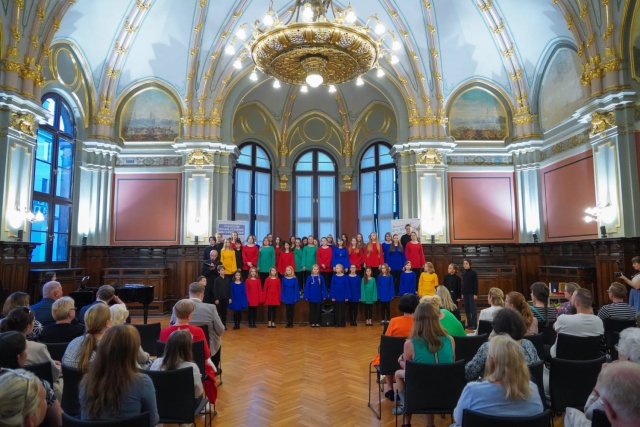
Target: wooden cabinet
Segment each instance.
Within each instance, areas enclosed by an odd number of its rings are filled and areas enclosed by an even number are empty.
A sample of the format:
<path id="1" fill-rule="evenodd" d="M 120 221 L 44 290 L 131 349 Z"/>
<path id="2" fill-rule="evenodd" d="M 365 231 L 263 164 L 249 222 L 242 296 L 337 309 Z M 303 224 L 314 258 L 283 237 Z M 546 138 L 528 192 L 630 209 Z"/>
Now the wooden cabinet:
<path id="1" fill-rule="evenodd" d="M 31 254 L 37 243 L 0 241 L 0 289 L 4 290 L 10 293 L 18 291 L 27 292 L 29 277 L 29 272 L 31 261 Z"/>
<path id="2" fill-rule="evenodd" d="M 561 283 L 574 282 L 582 287 L 590 290 L 593 295 L 597 297 L 594 293 L 596 280 L 596 267 L 586 265 L 576 266 L 550 265 L 542 265 L 538 267 L 539 275 L 539 280 L 550 286 L 550 283 L 554 282 L 559 284 Z M 558 292 L 564 292 L 559 285 Z"/>

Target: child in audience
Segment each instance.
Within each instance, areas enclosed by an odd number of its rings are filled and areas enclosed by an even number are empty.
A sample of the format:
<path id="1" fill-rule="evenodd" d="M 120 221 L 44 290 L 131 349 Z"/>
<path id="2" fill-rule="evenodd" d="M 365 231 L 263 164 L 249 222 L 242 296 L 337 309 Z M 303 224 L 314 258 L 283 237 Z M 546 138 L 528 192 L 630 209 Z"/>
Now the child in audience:
<path id="1" fill-rule="evenodd" d="M 357 272 L 357 265 L 351 264 L 349 269 L 349 273 L 347 277 L 347 280 L 349 288 L 349 294 L 350 298 L 349 303 L 349 317 L 351 326 L 357 326 L 358 308 L 361 297 L 361 279 Z"/>
<path id="2" fill-rule="evenodd" d="M 412 265 L 410 261 L 406 261 L 404 264 L 401 276 L 400 277 L 400 282 L 398 295 L 402 296 L 407 293 L 412 294 L 416 294 L 416 277 L 412 269 Z"/>
<path id="3" fill-rule="evenodd" d="M 194 393 L 196 398 L 202 396 L 204 391 L 202 382 L 201 373 L 197 365 L 193 362 L 192 343 L 192 337 L 189 331 L 185 330 L 176 330 L 170 334 L 169 338 L 165 347 L 163 355 L 155 360 L 149 370 L 162 371 L 176 370 L 189 367 L 193 369 L 194 387 Z"/>
<path id="4" fill-rule="evenodd" d="M 435 289 L 438 284 L 438 278 L 433 265 L 431 262 L 426 262 L 424 265 L 422 274 L 420 276 L 418 287 L 418 294 L 420 297 L 427 296 L 431 296 L 435 295 Z"/>
<path id="5" fill-rule="evenodd" d="M 278 276 L 277 269 L 272 266 L 269 272 L 269 276 L 265 281 L 262 296 L 262 302 L 267 306 L 268 328 L 276 328 L 275 321 L 277 308 L 280 304 L 281 288 L 281 282 Z"/>
<path id="6" fill-rule="evenodd" d="M 366 326 L 373 326 L 372 321 L 373 305 L 378 299 L 377 292 L 376 281 L 373 275 L 371 267 L 366 267 L 361 283 L 361 300 L 364 306 Z"/>
<path id="7" fill-rule="evenodd" d="M 380 264 L 380 273 L 377 279 L 377 289 L 378 295 L 381 305 L 381 324 L 388 323 L 390 319 L 390 300 L 395 296 L 393 278 L 390 273 L 390 269 L 387 263 Z"/>
<path id="8" fill-rule="evenodd" d="M 242 280 L 242 275 L 240 269 L 234 273 L 234 279 L 231 285 L 231 302 L 229 306 L 234 312 L 234 325 L 233 329 L 236 330 L 240 328 L 242 314 L 242 310 L 248 306 L 248 302 L 245 283 Z"/>
<path id="9" fill-rule="evenodd" d="M 257 309 L 260 303 L 262 288 L 261 282 L 258 276 L 258 272 L 256 267 L 251 267 L 249 270 L 248 277 L 245 282 L 246 291 L 248 303 L 248 316 L 249 328 L 256 328 Z"/>
<path id="10" fill-rule="evenodd" d="M 344 274 L 344 270 L 342 264 L 337 264 L 335 267 L 335 273 L 332 279 L 332 284 L 330 293 L 330 297 L 334 303 L 335 327 L 346 327 L 345 314 L 345 302 L 348 302 L 350 298 L 349 286 L 347 278 Z M 341 241 L 340 237 L 337 241 Z"/>
<path id="11" fill-rule="evenodd" d="M 304 297 L 309 303 L 309 314 L 311 327 L 320 327 L 321 305 L 322 301 L 327 298 L 327 289 L 323 278 L 320 273 L 318 264 L 314 264 L 311 269 L 311 274 L 307 278 L 304 291 Z M 311 245 L 311 237 L 309 241 Z"/>
<path id="12" fill-rule="evenodd" d="M 292 266 L 287 266 L 281 282 L 282 291 L 281 300 L 285 304 L 286 312 L 286 322 L 287 320 L 286 328 L 293 328 L 294 312 L 295 303 L 299 301 L 299 289 L 298 280 L 294 273 Z"/>

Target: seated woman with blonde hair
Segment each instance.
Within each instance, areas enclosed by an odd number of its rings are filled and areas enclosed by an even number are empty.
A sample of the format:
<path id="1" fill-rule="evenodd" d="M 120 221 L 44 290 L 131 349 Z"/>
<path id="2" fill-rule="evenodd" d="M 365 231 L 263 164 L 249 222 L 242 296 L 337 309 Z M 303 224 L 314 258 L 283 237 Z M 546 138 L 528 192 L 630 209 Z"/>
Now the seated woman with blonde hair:
<path id="1" fill-rule="evenodd" d="M 454 302 L 449 291 L 444 285 L 436 286 L 436 294 L 441 300 L 441 309 L 444 309 L 452 313 L 457 320 L 461 322 L 461 317 L 460 312 L 457 306 Z"/>
<path id="2" fill-rule="evenodd" d="M 192 342 L 192 337 L 189 331 L 185 330 L 176 330 L 170 334 L 163 356 L 155 360 L 151 366 L 150 370 L 174 370 L 191 367 L 193 371 L 195 397 L 200 397 L 203 393 L 203 385 L 200 371 L 197 365 L 193 363 Z"/>
<path id="3" fill-rule="evenodd" d="M 45 400 L 45 390 L 39 379 L 33 373 L 19 369 L 17 370 L 3 370 L 0 376 L 0 425 L 10 427 L 35 427 L 41 425 L 45 418 L 47 408 L 47 404 Z"/>
<path id="4" fill-rule="evenodd" d="M 115 304 L 109 307 L 111 314 L 111 320 L 112 326 L 120 326 L 124 324 L 129 316 L 129 312 L 124 304 Z M 139 365 L 144 366 L 150 363 L 150 355 L 146 352 L 140 347 L 138 350 L 137 361 Z"/>
<path id="5" fill-rule="evenodd" d="M 425 296 L 420 299 L 420 303 L 428 303 L 434 306 L 439 312 L 439 317 L 442 327 L 452 336 L 466 336 L 466 333 L 462 324 L 452 313 L 445 309 L 441 309 L 442 305 L 442 301 L 439 296 L 435 295 L 433 296 Z"/>
<path id="6" fill-rule="evenodd" d="M 498 311 L 504 308 L 505 304 L 504 298 L 504 294 L 502 290 L 496 287 L 491 287 L 487 296 L 490 307 L 481 310 L 479 316 L 479 320 L 483 320 L 487 321 L 492 322 L 495 315 Z"/>
<path id="7" fill-rule="evenodd" d="M 67 347 L 62 359 L 62 365 L 72 368 L 77 369 L 82 373 L 86 372 L 90 363 L 95 356 L 100 341 L 107 330 L 111 325 L 111 312 L 106 304 L 96 304 L 85 312 L 84 321 L 86 330 L 85 334 L 71 341 Z"/>
<path id="8" fill-rule="evenodd" d="M 462 393 L 454 412 L 454 418 L 458 426 L 463 423 L 463 411 L 466 409 L 489 415 L 507 417 L 524 417 L 537 415 L 543 412 L 544 408 L 536 385 L 530 381 L 530 373 L 520 345 L 507 335 L 498 335 L 490 340 L 487 362 L 483 381 L 468 383 Z"/>

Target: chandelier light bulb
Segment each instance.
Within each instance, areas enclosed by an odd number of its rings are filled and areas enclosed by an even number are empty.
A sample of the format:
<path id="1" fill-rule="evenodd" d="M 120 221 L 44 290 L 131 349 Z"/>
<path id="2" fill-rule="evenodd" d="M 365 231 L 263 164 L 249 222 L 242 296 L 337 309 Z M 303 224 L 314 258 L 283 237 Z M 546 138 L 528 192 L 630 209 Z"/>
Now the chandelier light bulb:
<path id="1" fill-rule="evenodd" d="M 306 79 L 306 83 L 310 86 L 314 88 L 318 87 L 319 86 L 323 83 L 324 79 L 323 79 L 322 75 L 315 73 L 311 73 L 307 75 Z"/>
<path id="2" fill-rule="evenodd" d="M 274 20 L 272 15 L 271 12 L 272 12 L 270 9 L 269 11 L 263 18 L 262 22 L 267 26 L 271 26 L 274 24 Z"/>
<path id="3" fill-rule="evenodd" d="M 591 223 L 593 220 L 594 219 L 590 216 L 586 216 L 585 215 L 584 220 L 587 223 Z"/>
<path id="4" fill-rule="evenodd" d="M 396 64 L 400 61 L 399 60 L 398 56 L 394 54 L 395 55 L 392 55 L 390 60 L 391 64 Z"/>
<path id="5" fill-rule="evenodd" d="M 378 35 L 380 35 L 384 33 L 386 29 L 384 25 L 380 22 L 378 22 L 375 27 L 374 30 L 374 32 Z"/>
<path id="6" fill-rule="evenodd" d="M 231 55 L 235 54 L 236 51 L 234 46 L 231 44 L 230 44 L 225 47 L 225 52 L 227 55 Z"/>
<path id="7" fill-rule="evenodd" d="M 300 89 L 300 92 L 305 93 L 309 92 L 308 91 L 308 89 L 307 85 L 302 85 Z"/>
<path id="8" fill-rule="evenodd" d="M 245 40 L 247 35 L 245 29 L 241 27 L 237 30 L 236 35 L 240 40 Z"/>
<path id="9" fill-rule="evenodd" d="M 280 80 L 275 79 L 273 83 L 273 88 L 278 89 L 282 86 L 281 85 L 279 81 Z"/>
<path id="10" fill-rule="evenodd" d="M 335 93 L 336 91 L 336 87 L 334 85 L 330 85 L 328 91 L 330 93 Z"/>
<path id="11" fill-rule="evenodd" d="M 35 214 L 29 210 L 29 211 L 26 212 L 25 216 L 28 221 L 33 222 L 35 218 Z"/>
<path id="12" fill-rule="evenodd" d="M 312 9 L 310 4 L 308 2 L 303 8 L 302 15 L 305 22 L 310 22 L 313 20 L 314 14 L 313 9 Z"/>
<path id="13" fill-rule="evenodd" d="M 35 215 L 35 222 L 40 222 L 45 220 L 43 213 L 40 211 L 38 211 Z"/>
<path id="14" fill-rule="evenodd" d="M 345 17 L 346 22 L 352 24 L 357 21 L 357 16 L 353 8 L 349 7 Z"/>
<path id="15" fill-rule="evenodd" d="M 384 76 L 385 74 L 384 70 L 382 68 L 378 68 L 377 71 L 376 75 L 380 78 Z"/>
<path id="16" fill-rule="evenodd" d="M 250 80 L 252 81 L 256 81 L 258 80 L 258 76 L 256 71 L 254 69 L 250 75 Z"/>
<path id="17" fill-rule="evenodd" d="M 392 43 L 392 50 L 396 51 L 400 50 L 402 46 L 400 42 L 400 41 L 394 39 Z"/>
<path id="18" fill-rule="evenodd" d="M 361 76 L 358 76 L 357 80 L 356 78 L 356 84 L 357 86 L 361 86 L 365 83 L 364 82 Z"/>
<path id="19" fill-rule="evenodd" d="M 241 69 L 242 68 L 242 64 L 241 60 L 238 59 L 234 61 L 233 66 L 233 67 L 237 69 Z"/>

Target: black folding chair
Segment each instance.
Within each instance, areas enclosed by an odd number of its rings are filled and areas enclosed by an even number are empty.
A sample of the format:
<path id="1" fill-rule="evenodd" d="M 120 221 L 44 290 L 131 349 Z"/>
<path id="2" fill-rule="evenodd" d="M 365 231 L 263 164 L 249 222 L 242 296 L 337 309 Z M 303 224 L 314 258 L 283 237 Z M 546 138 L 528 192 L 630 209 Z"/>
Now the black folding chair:
<path id="1" fill-rule="evenodd" d="M 465 362 L 461 360 L 450 364 L 426 364 L 409 361 L 405 361 L 405 389 L 404 414 L 448 414 L 452 415 L 461 394 L 466 384 L 464 368 Z M 396 427 L 398 423 L 398 416 L 402 411 L 396 410 Z M 446 387 L 441 386 L 446 383 Z"/>
<path id="2" fill-rule="evenodd" d="M 538 415 L 526 417 L 501 417 L 483 414 L 471 410 L 465 409 L 463 413 L 462 427 L 511 427 L 515 426 L 522 427 L 549 427 L 552 419 L 552 412 L 548 409 Z"/>
<path id="3" fill-rule="evenodd" d="M 467 362 L 471 361 L 479 349 L 488 339 L 489 334 L 484 334 L 480 335 L 454 336 L 455 348 L 455 353 L 456 361 L 460 360 L 464 360 Z"/>
<path id="4" fill-rule="evenodd" d="M 567 360 L 556 358 L 552 358 L 550 364 L 550 369 L 549 382 L 551 401 L 551 409 L 555 412 L 563 412 L 568 407 L 583 408 L 597 381 L 602 365 L 605 361 L 605 357 L 604 356 L 593 360 Z"/>
<path id="5" fill-rule="evenodd" d="M 536 385 L 538 389 L 539 394 L 544 407 L 547 408 L 550 406 L 547 403 L 545 394 L 544 389 L 544 383 L 543 379 L 544 375 L 544 362 L 545 361 L 541 360 L 528 366 L 530 374 L 530 378 Z"/>
<path id="6" fill-rule="evenodd" d="M 478 325 L 477 331 L 477 335 L 490 334 L 493 330 L 493 325 L 491 321 L 483 320 L 479 320 Z"/>
<path id="7" fill-rule="evenodd" d="M 161 330 L 161 323 L 152 323 L 148 324 L 132 324 L 138 331 L 140 336 L 141 344 L 142 349 L 150 355 L 153 356 L 158 356 L 156 344 L 154 343 L 159 339 Z"/>
<path id="8" fill-rule="evenodd" d="M 615 347 L 619 341 L 620 333 L 625 329 L 631 327 L 635 327 L 636 325 L 635 319 L 623 319 L 609 318 L 605 320 L 604 327 L 605 331 L 604 335 L 606 348 L 613 360 L 618 360 L 618 353 Z"/>
<path id="9" fill-rule="evenodd" d="M 204 341 L 201 340 L 192 342 L 193 361 L 198 367 L 203 378 L 205 377 L 205 364 L 204 345 Z M 156 341 L 156 346 L 159 357 L 163 356 L 166 345 L 166 343 L 160 340 Z"/>
<path id="10" fill-rule="evenodd" d="M 97 421 L 84 421 L 74 417 L 65 412 L 62 415 L 62 423 L 63 427 L 133 427 L 148 426 L 150 423 L 150 413 L 145 412 L 135 416 L 117 420 Z"/>
<path id="11" fill-rule="evenodd" d="M 67 342 L 65 343 L 45 343 L 50 354 L 52 359 L 57 361 L 61 361 L 64 354 L 69 343 Z"/>
<path id="12" fill-rule="evenodd" d="M 527 335 L 523 338 L 530 341 L 536 349 L 538 356 L 541 360 L 545 360 L 544 341 L 544 334 L 542 333 L 537 333 L 539 334 L 531 335 Z M 457 347 L 456 350 L 457 352 Z"/>
<path id="13" fill-rule="evenodd" d="M 596 359 L 602 356 L 602 335 L 587 337 L 577 336 L 559 333 L 558 336 L 556 346 L 556 357 L 560 359 L 571 360 L 591 360 Z"/>
<path id="14" fill-rule="evenodd" d="M 545 325 L 545 322 L 538 321 L 538 332 L 543 334 L 544 338 L 544 345 L 551 346 L 555 344 L 557 334 L 554 328 L 555 320 L 549 322 L 548 326 Z"/>
<path id="15" fill-rule="evenodd" d="M 369 383 L 368 406 L 374 413 L 378 419 L 381 419 L 382 395 L 382 391 L 385 383 L 380 380 L 380 375 L 392 375 L 401 368 L 398 362 L 399 356 L 403 353 L 406 337 L 399 337 L 382 335 L 379 348 L 380 358 L 380 366 L 374 366 L 370 362 L 369 369 Z M 372 377 L 374 377 L 375 381 L 379 381 L 378 390 L 378 411 L 375 410 L 371 403 L 371 395 Z"/>
<path id="16" fill-rule="evenodd" d="M 209 344 L 212 358 L 212 362 L 213 360 L 213 351 L 211 347 L 211 342 L 209 338 L 209 326 L 206 324 L 192 324 L 193 326 L 197 326 L 201 328 L 202 329 L 205 336 L 208 344 Z M 219 386 L 223 384 L 222 376 L 221 361 L 221 357 L 216 367 L 217 369 L 216 376 L 219 376 L 219 381 L 217 385 Z"/>
<path id="17" fill-rule="evenodd" d="M 51 362 L 44 362 L 42 363 L 27 365 L 23 366 L 22 368 L 31 372 L 36 375 L 40 379 L 48 381 L 52 386 L 53 382 L 52 366 Z"/>
<path id="18" fill-rule="evenodd" d="M 62 365 L 62 372 L 64 380 L 64 388 L 61 401 L 61 406 L 65 413 L 75 417 L 80 415 L 79 389 L 79 385 L 83 375 L 79 370 Z"/>

